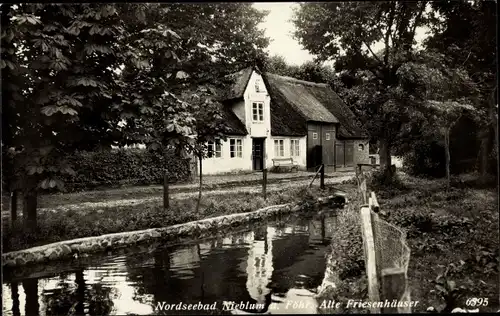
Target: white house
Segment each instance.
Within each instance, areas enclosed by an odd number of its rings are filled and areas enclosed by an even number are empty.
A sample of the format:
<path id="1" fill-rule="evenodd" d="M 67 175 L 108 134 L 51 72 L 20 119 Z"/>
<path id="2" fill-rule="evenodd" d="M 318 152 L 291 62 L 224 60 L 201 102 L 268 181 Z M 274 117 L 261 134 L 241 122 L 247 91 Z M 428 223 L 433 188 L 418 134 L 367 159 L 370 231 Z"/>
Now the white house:
<path id="1" fill-rule="evenodd" d="M 203 173 L 207 174 L 259 170 L 273 167 L 273 160 L 289 157 L 300 169 L 313 168 L 321 162 L 330 167 L 347 165 L 348 160 L 352 164 L 365 153 L 368 160 L 368 139 L 366 133 L 355 124 L 342 122 L 353 118 L 352 113 L 336 94 L 325 84 L 319 84 L 261 72 L 255 67 L 249 67 L 229 76 L 233 83 L 224 94 L 223 103 L 224 114 L 231 131 L 227 136 L 227 140 L 220 143 L 209 143 L 209 157 L 203 160 Z M 320 158 L 314 149 L 322 145 L 322 153 Z M 350 112 L 350 116 L 347 120 L 342 113 Z M 348 159 L 344 157 L 347 153 L 351 153 Z M 350 147 L 344 151 L 347 142 Z M 342 139 L 342 131 L 347 136 Z M 343 155 L 339 154 L 340 147 Z"/>

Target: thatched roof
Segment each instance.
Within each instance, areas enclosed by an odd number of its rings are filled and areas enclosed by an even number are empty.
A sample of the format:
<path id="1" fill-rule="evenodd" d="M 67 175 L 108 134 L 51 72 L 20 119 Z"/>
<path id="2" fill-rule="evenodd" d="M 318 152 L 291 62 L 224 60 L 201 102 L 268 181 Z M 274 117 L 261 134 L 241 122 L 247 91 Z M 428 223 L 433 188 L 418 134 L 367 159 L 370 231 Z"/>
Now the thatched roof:
<path id="1" fill-rule="evenodd" d="M 250 78 L 253 71 L 253 67 L 248 67 L 235 73 L 226 76 L 223 80 L 230 82 L 229 86 L 230 86 L 228 90 L 223 94 L 224 99 L 227 100 L 242 98 Z"/>
<path id="2" fill-rule="evenodd" d="M 342 99 L 326 84 L 322 89 L 317 89 L 310 91 L 317 99 L 321 101 L 322 105 L 337 118 L 340 124 L 338 128 L 337 135 L 338 138 L 352 138 L 356 139 L 368 137 L 368 133 L 362 128 L 360 122 Z"/>
<path id="3" fill-rule="evenodd" d="M 277 91 L 274 91 L 273 86 L 269 84 L 266 76 L 263 76 L 263 80 L 268 88 L 268 91 L 271 97 L 270 105 L 271 109 L 271 135 L 276 136 L 303 136 L 307 135 L 307 126 L 306 121 L 302 115 L 295 108 L 290 106 L 285 97 Z"/>
<path id="4" fill-rule="evenodd" d="M 269 73 L 265 73 L 265 75 L 269 84 L 271 99 L 276 95 L 279 94 L 285 99 L 287 103 L 300 113 L 307 121 L 313 121 L 327 123 L 339 123 L 338 119 L 330 112 L 325 107 L 323 103 L 328 102 L 328 95 L 324 93 L 325 87 L 329 87 L 325 84 L 321 84 L 304 81 L 289 77 L 281 76 Z"/>
<path id="5" fill-rule="evenodd" d="M 249 134 L 245 126 L 232 110 L 231 108 L 225 105 L 222 106 L 223 111 L 221 111 L 226 123 L 229 130 L 228 134 L 233 135 L 245 135 Z"/>
<path id="6" fill-rule="evenodd" d="M 307 121 L 327 123 L 339 123 L 338 138 L 366 138 L 367 134 L 361 127 L 354 114 L 336 93 L 326 83 L 315 83 L 269 73 L 261 73 L 271 99 L 271 134 L 277 136 L 307 136 Z M 231 85 L 224 95 L 225 100 L 242 98 L 254 67 L 248 67 L 226 77 L 230 79 Z M 236 128 L 238 124 L 234 122 L 236 130 L 242 131 L 243 125 L 231 110 L 227 108 L 237 121 L 241 123 L 241 127 Z"/>

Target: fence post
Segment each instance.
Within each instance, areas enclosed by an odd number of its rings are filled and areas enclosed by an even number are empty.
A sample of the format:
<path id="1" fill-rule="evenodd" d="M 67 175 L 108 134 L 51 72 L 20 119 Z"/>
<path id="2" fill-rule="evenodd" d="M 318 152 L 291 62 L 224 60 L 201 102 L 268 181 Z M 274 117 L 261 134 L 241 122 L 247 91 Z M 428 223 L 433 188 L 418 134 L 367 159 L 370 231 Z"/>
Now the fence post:
<path id="1" fill-rule="evenodd" d="M 163 188 L 164 194 L 163 199 L 163 203 L 164 209 L 168 209 L 169 207 L 169 193 L 168 176 L 166 172 L 164 173 Z"/>
<path id="2" fill-rule="evenodd" d="M 362 207 L 360 211 L 361 218 L 364 249 L 365 262 L 366 270 L 368 281 L 368 294 L 370 302 L 379 302 L 380 300 L 378 279 L 377 275 L 376 256 L 371 216 L 371 212 L 369 207 Z M 380 309 L 373 305 L 370 309 L 371 313 L 376 314 L 380 313 Z"/>
<path id="3" fill-rule="evenodd" d="M 372 202 L 371 206 L 373 211 L 376 213 L 378 213 L 380 209 L 377 198 L 376 197 L 375 192 L 372 191 L 371 194 L 371 198 Z"/>
<path id="4" fill-rule="evenodd" d="M 325 179 L 325 175 L 324 164 L 321 165 L 320 180 L 320 187 L 321 189 L 325 189 L 325 185 L 324 181 Z"/>
<path id="5" fill-rule="evenodd" d="M 400 268 L 388 268 L 381 271 L 381 299 L 382 301 L 386 300 L 390 302 L 394 300 L 398 300 L 398 301 L 402 299 L 406 289 L 406 275 L 404 269 Z M 395 307 L 384 307 L 381 311 L 385 314 L 391 314 L 405 312 L 411 312 L 411 308 L 407 307 L 403 309 Z"/>
<path id="6" fill-rule="evenodd" d="M 267 194 L 266 190 L 267 184 L 267 170 L 265 167 L 263 170 L 263 179 L 262 183 L 263 197 L 265 201 L 267 198 Z"/>

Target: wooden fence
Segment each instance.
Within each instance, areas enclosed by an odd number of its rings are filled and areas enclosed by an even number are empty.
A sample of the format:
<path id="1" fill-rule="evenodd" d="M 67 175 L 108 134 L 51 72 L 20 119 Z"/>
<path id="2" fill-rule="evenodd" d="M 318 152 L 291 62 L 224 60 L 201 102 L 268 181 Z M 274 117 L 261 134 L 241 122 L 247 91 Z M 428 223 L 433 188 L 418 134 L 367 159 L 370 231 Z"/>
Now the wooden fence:
<path id="1" fill-rule="evenodd" d="M 381 219 L 378 215 L 380 208 L 376 195 L 373 191 L 368 194 L 366 179 L 362 171 L 357 174 L 359 194 L 363 204 L 360 210 L 361 226 L 363 239 L 365 264 L 368 283 L 368 293 L 369 301 L 373 303 L 379 302 L 371 305 L 371 313 L 411 313 L 410 297 L 407 274 L 410 254 L 410 250 L 407 245 L 405 233 L 395 226 Z M 396 304 L 399 303 L 404 306 Z"/>

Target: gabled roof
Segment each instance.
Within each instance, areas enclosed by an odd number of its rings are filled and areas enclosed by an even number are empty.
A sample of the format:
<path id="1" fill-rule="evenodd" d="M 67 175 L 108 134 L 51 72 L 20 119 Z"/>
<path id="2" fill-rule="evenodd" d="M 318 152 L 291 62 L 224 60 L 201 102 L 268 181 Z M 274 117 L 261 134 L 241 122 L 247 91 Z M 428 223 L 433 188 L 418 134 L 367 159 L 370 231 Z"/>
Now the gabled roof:
<path id="1" fill-rule="evenodd" d="M 248 67 L 235 73 L 225 76 L 224 80 L 230 81 L 229 88 L 223 96 L 225 100 L 228 100 L 242 98 L 250 78 L 253 71 L 253 67 Z"/>
<path id="2" fill-rule="evenodd" d="M 329 102 L 329 95 L 324 90 L 329 87 L 325 84 L 321 84 L 304 81 L 289 77 L 281 76 L 269 73 L 265 73 L 269 87 L 272 90 L 270 94 L 272 99 L 275 95 L 280 94 L 286 101 L 290 105 L 301 114 L 306 121 L 313 121 L 325 123 L 339 123 L 338 119 L 329 111 L 325 107 L 323 103 Z"/>
<path id="3" fill-rule="evenodd" d="M 345 102 L 328 86 L 328 90 L 330 90 L 329 97 L 330 102 L 323 102 L 324 106 L 333 114 L 337 117 L 340 123 L 337 133 L 337 138 L 353 138 L 357 139 L 362 138 L 368 138 L 369 135 L 365 129 L 361 125 L 359 121 L 354 114 L 349 108 Z"/>
<path id="4" fill-rule="evenodd" d="M 245 135 L 249 134 L 245 126 L 232 110 L 231 108 L 225 105 L 222 105 L 222 115 L 225 120 L 227 124 L 228 130 L 229 128 L 228 134 L 233 135 Z"/>
<path id="5" fill-rule="evenodd" d="M 354 114 L 336 93 L 326 83 L 315 83 L 269 73 L 262 73 L 263 79 L 271 98 L 271 134 L 277 136 L 307 136 L 307 121 L 313 121 L 317 122 L 339 124 L 337 136 L 341 138 L 366 138 L 368 134 L 360 125 Z M 253 70 L 261 72 L 251 66 L 225 77 L 230 79 L 231 84 L 224 96 L 225 100 L 242 98 Z M 243 124 L 229 108 L 227 109 L 242 126 L 237 128 L 238 123 L 234 122 L 236 130 L 242 131 L 241 127 L 246 131 Z"/>

